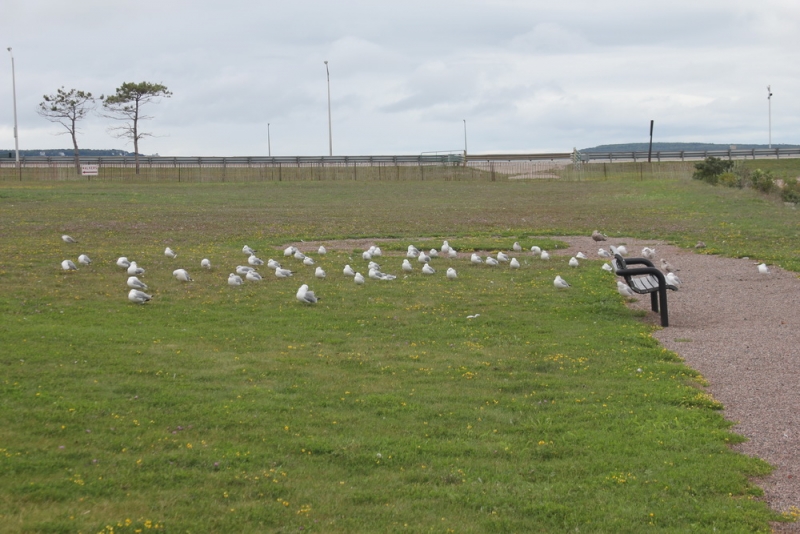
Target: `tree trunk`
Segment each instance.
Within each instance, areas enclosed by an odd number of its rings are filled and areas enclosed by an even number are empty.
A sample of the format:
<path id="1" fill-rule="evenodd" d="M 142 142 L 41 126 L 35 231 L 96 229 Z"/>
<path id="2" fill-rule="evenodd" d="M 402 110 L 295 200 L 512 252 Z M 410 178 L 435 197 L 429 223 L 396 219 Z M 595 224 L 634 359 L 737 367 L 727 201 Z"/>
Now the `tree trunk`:
<path id="1" fill-rule="evenodd" d="M 71 132 L 74 150 L 74 159 L 76 171 L 78 175 L 81 175 L 80 160 L 79 152 L 74 126 Z"/>

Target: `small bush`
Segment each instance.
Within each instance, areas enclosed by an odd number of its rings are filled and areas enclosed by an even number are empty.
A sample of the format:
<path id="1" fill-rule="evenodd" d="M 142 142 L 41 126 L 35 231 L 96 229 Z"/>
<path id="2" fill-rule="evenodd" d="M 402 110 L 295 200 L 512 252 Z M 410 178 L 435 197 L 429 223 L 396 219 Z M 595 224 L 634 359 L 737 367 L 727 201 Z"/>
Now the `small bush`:
<path id="1" fill-rule="evenodd" d="M 710 156 L 703 161 L 695 164 L 696 171 L 692 174 L 694 179 L 702 180 L 713 185 L 718 183 L 720 175 L 729 171 L 733 168 L 733 162 Z"/>
<path id="2" fill-rule="evenodd" d="M 732 172 L 727 172 L 720 175 L 718 179 L 718 183 L 725 186 L 729 187 L 733 187 L 742 188 L 744 184 L 743 180 L 736 174 Z"/>
<path id="3" fill-rule="evenodd" d="M 776 186 L 775 180 L 771 171 L 762 171 L 761 169 L 757 169 L 751 173 L 750 179 L 753 188 L 764 193 L 769 193 L 775 190 Z"/>
<path id="4" fill-rule="evenodd" d="M 788 180 L 781 192 L 781 196 L 784 202 L 791 202 L 796 204 L 800 203 L 800 183 L 796 180 Z"/>

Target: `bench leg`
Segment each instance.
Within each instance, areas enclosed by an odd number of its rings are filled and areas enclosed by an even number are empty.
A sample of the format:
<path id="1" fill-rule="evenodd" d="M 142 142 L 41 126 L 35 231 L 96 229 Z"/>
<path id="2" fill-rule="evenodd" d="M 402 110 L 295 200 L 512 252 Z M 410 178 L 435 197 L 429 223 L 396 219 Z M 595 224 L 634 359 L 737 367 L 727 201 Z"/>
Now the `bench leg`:
<path id="1" fill-rule="evenodd" d="M 661 303 L 661 323 L 662 327 L 668 327 L 669 325 L 668 313 L 667 298 L 667 291 L 666 287 L 660 287 L 658 292 Z M 656 295 L 653 292 L 652 295 Z"/>
<path id="2" fill-rule="evenodd" d="M 657 312 L 659 311 L 659 305 L 658 301 L 659 297 L 656 293 L 657 292 L 652 292 L 651 294 L 650 292 L 651 298 L 651 307 L 652 311 Z"/>

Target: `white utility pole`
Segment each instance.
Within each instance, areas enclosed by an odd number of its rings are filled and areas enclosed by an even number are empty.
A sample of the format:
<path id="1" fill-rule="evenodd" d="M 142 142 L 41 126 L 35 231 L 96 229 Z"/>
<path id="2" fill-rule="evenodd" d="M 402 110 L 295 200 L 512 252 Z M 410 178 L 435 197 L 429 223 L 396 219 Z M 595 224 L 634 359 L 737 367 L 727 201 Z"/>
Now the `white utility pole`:
<path id="1" fill-rule="evenodd" d="M 13 96 L 14 116 L 14 136 L 15 142 L 16 160 L 16 164 L 18 167 L 20 163 L 19 154 L 18 132 L 17 115 L 16 94 L 15 83 L 15 72 L 14 59 L 11 46 L 7 48 L 11 57 L 12 71 L 12 92 Z"/>
<path id="2" fill-rule="evenodd" d="M 332 132 L 331 109 L 330 82 L 330 77 L 328 65 L 328 61 L 326 59 L 324 62 L 326 67 L 327 81 L 328 108 L 329 135 L 329 155 L 332 156 Z"/>
<path id="3" fill-rule="evenodd" d="M 769 148 L 771 148 L 771 96 L 772 98 L 773 94 L 771 91 L 771 86 L 769 85 L 767 86 L 768 96 L 768 110 L 769 116 L 768 114 L 769 120 Z"/>

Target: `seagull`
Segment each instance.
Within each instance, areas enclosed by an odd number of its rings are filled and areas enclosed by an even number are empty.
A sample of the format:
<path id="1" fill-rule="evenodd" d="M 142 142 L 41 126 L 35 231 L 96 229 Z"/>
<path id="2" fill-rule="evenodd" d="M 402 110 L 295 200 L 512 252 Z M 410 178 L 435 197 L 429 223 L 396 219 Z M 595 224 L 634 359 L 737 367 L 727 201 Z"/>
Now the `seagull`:
<path id="1" fill-rule="evenodd" d="M 284 250 L 284 256 L 287 257 L 291 256 L 297 251 L 296 247 L 292 246 L 290 246 L 285 249 Z"/>
<path id="2" fill-rule="evenodd" d="M 418 261 L 422 263 L 428 263 L 431 259 L 432 258 L 423 251 L 421 251 L 417 257 Z"/>
<path id="3" fill-rule="evenodd" d="M 77 240 L 68 235 L 62 235 L 61 237 L 64 242 L 67 243 L 77 243 Z"/>
<path id="4" fill-rule="evenodd" d="M 405 272 L 411 272 L 413 271 L 413 267 L 409 261 L 407 260 L 409 259 L 404 259 L 402 265 L 402 270 Z"/>
<path id="5" fill-rule="evenodd" d="M 303 260 L 303 264 L 307 266 L 311 266 L 315 264 L 315 261 L 310 257 L 306 256 Z"/>
<path id="6" fill-rule="evenodd" d="M 557 275 L 553 282 L 554 286 L 555 287 L 559 289 L 565 289 L 569 287 L 571 287 L 564 279 Z"/>
<path id="7" fill-rule="evenodd" d="M 293 255 L 294 258 L 298 260 L 304 260 L 306 256 L 301 252 L 299 250 L 295 249 L 295 251 Z"/>
<path id="8" fill-rule="evenodd" d="M 378 280 L 393 280 L 397 277 L 394 275 L 383 273 L 376 269 L 370 268 L 368 274 L 370 278 Z"/>
<path id="9" fill-rule="evenodd" d="M 448 250 L 448 257 L 451 258 L 457 258 L 457 250 L 451 247 Z"/>
<path id="10" fill-rule="evenodd" d="M 472 319 L 476 318 L 480 316 L 480 314 L 476 314 L 472 315 L 469 315 L 465 318 L 468 319 Z"/>
<path id="11" fill-rule="evenodd" d="M 78 262 L 83 265 L 89 265 L 93 262 L 92 261 L 86 254 L 81 254 L 78 258 Z"/>
<path id="12" fill-rule="evenodd" d="M 116 262 L 117 266 L 126 269 L 130 266 L 130 264 L 129 260 L 125 257 L 119 257 Z"/>
<path id="13" fill-rule="evenodd" d="M 578 267 L 579 265 L 579 263 L 576 257 L 571 257 L 571 258 L 568 263 L 569 266 L 572 267 Z"/>
<path id="14" fill-rule="evenodd" d="M 471 263 L 475 264 L 479 264 L 483 263 L 483 261 L 479 255 L 475 253 L 473 253 L 470 259 Z"/>
<path id="15" fill-rule="evenodd" d="M 268 259 L 267 263 L 267 267 L 272 270 L 277 269 L 275 268 L 282 267 L 280 263 L 272 259 Z"/>
<path id="16" fill-rule="evenodd" d="M 319 246 L 317 253 L 321 255 L 325 255 L 327 252 L 326 248 L 322 245 Z"/>
<path id="17" fill-rule="evenodd" d="M 127 280 L 127 284 L 130 288 L 142 290 L 145 290 L 149 287 L 135 276 L 130 276 Z"/>
<path id="18" fill-rule="evenodd" d="M 656 252 L 656 250 L 652 248 L 648 247 L 644 247 L 641 252 L 642 253 L 642 257 L 649 260 L 653 260 L 655 256 Z"/>
<path id="19" fill-rule="evenodd" d="M 244 266 L 240 265 L 236 267 L 236 273 L 243 276 L 247 274 L 247 272 L 255 270 L 254 268 L 248 266 Z"/>
<path id="20" fill-rule="evenodd" d="M 258 272 L 254 271 L 249 271 L 245 276 L 246 280 L 255 282 L 260 281 L 263 279 L 262 277 Z"/>
<path id="21" fill-rule="evenodd" d="M 661 267 L 663 271 L 669 273 L 674 272 L 679 270 L 681 269 L 676 269 L 671 263 L 666 260 L 662 258 L 660 261 L 661 261 Z"/>
<path id="22" fill-rule="evenodd" d="M 374 261 L 370 261 L 368 264 L 368 269 L 374 269 L 379 271 L 381 268 L 381 266 L 375 262 Z"/>
<path id="23" fill-rule="evenodd" d="M 582 252 L 578 252 L 575 257 L 578 259 L 583 260 L 585 260 L 589 258 Z"/>
<path id="24" fill-rule="evenodd" d="M 319 299 L 315 296 L 314 292 L 309 290 L 307 284 L 301 285 L 296 294 L 297 300 L 305 304 L 312 304 L 317 303 Z"/>
<path id="25" fill-rule="evenodd" d="M 695 244 L 695 248 L 699 249 L 707 247 L 706 246 L 706 244 L 702 241 L 698 241 L 696 245 Z"/>
<path id="26" fill-rule="evenodd" d="M 368 261 L 372 259 L 372 254 L 367 250 L 362 253 L 362 259 L 366 260 Z"/>
<path id="27" fill-rule="evenodd" d="M 254 266 L 259 266 L 264 265 L 264 261 L 254 255 L 250 255 L 248 258 L 248 264 Z"/>
<path id="28" fill-rule="evenodd" d="M 209 259 L 205 258 L 201 260 L 201 267 L 208 269 L 211 269 L 211 263 Z"/>
<path id="29" fill-rule="evenodd" d="M 326 278 L 326 274 L 324 270 L 319 266 L 317 266 L 315 270 L 315 277 L 321 279 L 322 279 Z"/>
<path id="30" fill-rule="evenodd" d="M 522 248 L 519 242 L 515 242 L 512 246 L 512 248 L 515 252 L 519 252 L 522 251 Z"/>
<path id="31" fill-rule="evenodd" d="M 376 246 L 375 246 L 371 253 L 373 257 L 378 257 L 382 256 L 382 252 L 380 248 Z"/>
<path id="32" fill-rule="evenodd" d="M 453 268 L 451 267 L 447 269 L 446 273 L 446 277 L 449 279 L 453 280 L 457 278 L 457 271 Z"/>
<path id="33" fill-rule="evenodd" d="M 770 274 L 770 272 L 766 264 L 762 263 L 758 265 L 758 272 L 761 274 Z M 63 267 L 63 262 L 62 265 Z"/>
<path id="34" fill-rule="evenodd" d="M 533 255 L 539 255 L 541 252 L 541 248 L 537 246 L 532 246 L 530 250 Z"/>
<path id="35" fill-rule="evenodd" d="M 256 251 L 247 245 L 244 245 L 242 249 L 242 252 L 248 255 L 251 255 L 255 254 Z"/>
<path id="36" fill-rule="evenodd" d="M 511 258 L 509 265 L 512 268 L 516 269 L 520 268 L 520 264 L 518 260 L 515 258 Z"/>
<path id="37" fill-rule="evenodd" d="M 485 261 L 486 265 L 492 266 L 496 266 L 499 265 L 499 262 L 494 258 L 490 256 L 488 256 Z"/>
<path id="38" fill-rule="evenodd" d="M 619 294 L 625 297 L 634 297 L 634 293 L 632 289 L 626 284 L 620 281 L 617 281 L 617 287 Z"/>
<path id="39" fill-rule="evenodd" d="M 428 264 L 427 263 L 423 266 L 422 270 L 422 274 L 433 274 L 436 272 L 435 269 Z"/>
<path id="40" fill-rule="evenodd" d="M 415 258 L 419 255 L 419 251 L 415 246 L 411 245 L 408 246 L 406 257 L 411 258 Z"/>
<path id="41" fill-rule="evenodd" d="M 438 257 L 439 255 L 438 251 L 434 248 L 433 248 L 429 251 L 428 255 L 431 257 Z"/>
<path id="42" fill-rule="evenodd" d="M 186 282 L 190 282 L 193 281 L 188 272 L 184 269 L 178 269 L 172 272 L 172 274 L 180 281 Z"/>
<path id="43" fill-rule="evenodd" d="M 603 258 L 609 259 L 613 257 L 612 254 L 603 248 L 599 248 L 601 249 L 598 249 L 598 255 Z"/>
<path id="44" fill-rule="evenodd" d="M 128 294 L 128 298 L 131 302 L 139 304 L 143 304 L 151 300 L 152 296 L 145 293 L 136 289 L 131 289 Z"/>
<path id="45" fill-rule="evenodd" d="M 594 230 L 591 236 L 593 240 L 597 242 L 601 241 L 605 241 L 608 237 L 604 234 L 603 234 L 596 230 Z"/>
<path id="46" fill-rule="evenodd" d="M 343 270 L 343 274 L 346 276 L 353 276 L 356 274 L 355 272 L 350 265 L 345 265 L 344 269 Z"/>
<path id="47" fill-rule="evenodd" d="M 616 253 L 618 253 L 622 256 L 626 256 L 628 255 L 628 251 L 626 247 L 623 245 L 619 245 L 621 246 L 616 247 Z"/>
<path id="48" fill-rule="evenodd" d="M 291 277 L 293 274 L 292 270 L 281 268 L 280 267 L 275 269 L 275 273 L 276 277 L 280 278 L 284 278 Z"/>
<path id="49" fill-rule="evenodd" d="M 496 259 L 500 262 L 507 262 L 510 260 L 509 259 L 508 255 L 501 251 L 499 251 L 496 256 Z"/>
<path id="50" fill-rule="evenodd" d="M 239 286 L 243 284 L 243 281 L 241 277 L 233 273 L 230 273 L 228 279 L 228 285 L 233 286 Z"/>
<path id="51" fill-rule="evenodd" d="M 442 253 L 446 253 L 449 254 L 450 248 L 451 248 L 448 241 L 446 240 L 444 240 L 440 250 L 441 250 Z"/>
<path id="52" fill-rule="evenodd" d="M 666 278 L 667 283 L 676 287 L 679 287 L 682 283 L 682 282 L 678 277 L 678 276 L 671 272 L 667 274 L 665 278 Z"/>
<path id="53" fill-rule="evenodd" d="M 354 282 L 359 285 L 363 285 L 365 282 L 365 280 L 362 274 L 357 272 L 354 275 Z"/>
<path id="54" fill-rule="evenodd" d="M 173 259 L 177 257 L 177 255 L 170 247 L 166 247 L 165 251 L 164 252 L 165 256 L 166 256 Z"/>
<path id="55" fill-rule="evenodd" d="M 541 259 L 544 260 L 548 260 L 550 259 L 550 255 L 549 254 L 546 250 L 542 250 L 540 256 Z"/>
<path id="56" fill-rule="evenodd" d="M 145 269 L 138 267 L 137 263 L 134 261 L 135 262 L 130 262 L 130 263 L 127 269 L 127 274 L 133 276 L 137 276 L 142 275 L 145 273 Z"/>
<path id="57" fill-rule="evenodd" d="M 77 270 L 77 268 L 73 261 L 68 259 L 66 259 L 61 262 L 61 266 L 64 271 L 73 271 Z"/>
<path id="58" fill-rule="evenodd" d="M 614 270 L 612 266 L 608 263 L 604 263 L 602 267 L 603 270 L 611 272 Z"/>

